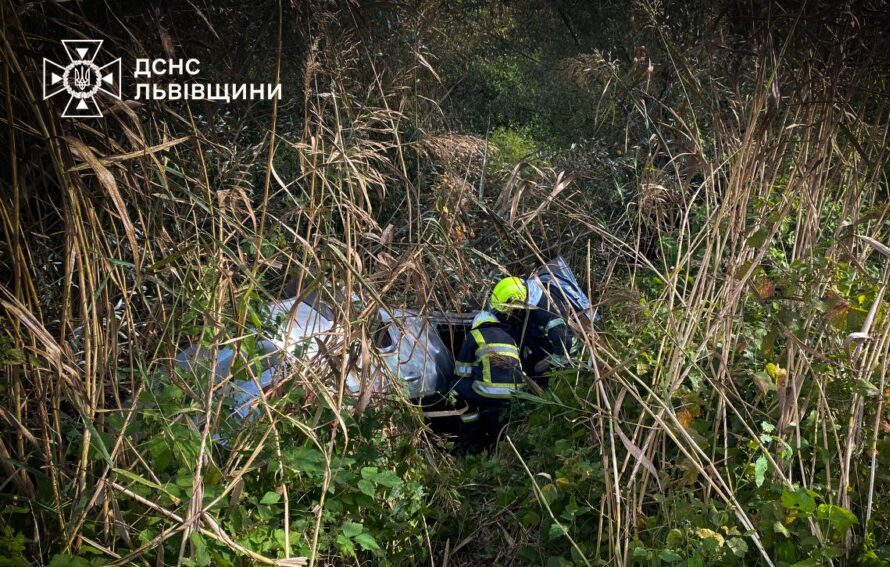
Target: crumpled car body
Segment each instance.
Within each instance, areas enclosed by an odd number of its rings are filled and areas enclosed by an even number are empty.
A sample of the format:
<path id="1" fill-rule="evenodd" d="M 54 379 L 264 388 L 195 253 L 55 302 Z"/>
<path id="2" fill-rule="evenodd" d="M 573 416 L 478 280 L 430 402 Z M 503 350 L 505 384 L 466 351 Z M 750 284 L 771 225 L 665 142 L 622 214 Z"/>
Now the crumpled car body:
<path id="1" fill-rule="evenodd" d="M 343 329 L 338 326 L 333 310 L 313 293 L 301 298 L 289 298 L 270 305 L 269 316 L 276 331 L 253 341 L 253 359 L 259 361 L 250 373 L 251 379 L 236 379 L 232 376 L 235 353 L 232 347 L 209 349 L 191 346 L 181 351 L 176 358 L 177 365 L 184 370 L 214 366 L 214 378 L 218 383 L 228 379 L 229 393 L 235 401 L 234 415 L 243 419 L 250 415 L 263 393 L 273 395 L 276 384 L 297 364 L 324 364 L 325 353 L 342 346 Z M 373 336 L 375 353 L 365 374 L 367 385 L 374 393 L 391 393 L 399 389 L 408 399 L 421 400 L 446 392 L 453 374 L 454 353 L 459 350 L 473 317 L 469 314 L 380 308 L 377 313 L 379 319 Z M 580 313 L 590 316 L 590 303 L 565 260 L 560 256 L 537 270 L 534 275 L 547 285 L 549 293 L 562 293 L 570 305 Z M 356 395 L 362 390 L 362 372 L 353 365 L 346 378 L 346 386 L 350 394 Z"/>

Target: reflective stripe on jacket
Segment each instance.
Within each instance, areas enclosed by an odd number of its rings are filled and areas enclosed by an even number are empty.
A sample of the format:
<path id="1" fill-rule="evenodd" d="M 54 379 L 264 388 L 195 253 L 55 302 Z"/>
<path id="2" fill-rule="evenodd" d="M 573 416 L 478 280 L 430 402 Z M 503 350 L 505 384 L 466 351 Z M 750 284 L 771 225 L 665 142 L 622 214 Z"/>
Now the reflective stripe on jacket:
<path id="1" fill-rule="evenodd" d="M 473 379 L 472 387 L 474 391 L 481 396 L 492 398 L 508 398 L 515 390 L 524 386 L 524 379 L 521 366 L 519 348 L 505 325 L 496 320 L 494 322 L 482 321 L 470 331 L 456 360 L 455 369 L 456 377 Z"/>
<path id="2" fill-rule="evenodd" d="M 488 342 L 483 332 L 484 327 L 480 329 L 472 329 L 471 334 L 476 343 L 476 364 L 481 364 L 482 370 L 482 381 L 486 383 L 496 382 L 513 384 L 514 380 L 512 376 L 493 375 L 492 367 L 504 366 L 509 371 L 512 367 L 521 368 L 518 348 L 514 342 Z M 493 357 L 502 357 L 508 359 L 507 364 L 500 363 L 499 358 L 493 366 Z M 499 337 L 491 337 L 497 340 L 506 340 Z M 505 330 L 503 336 L 509 337 Z"/>

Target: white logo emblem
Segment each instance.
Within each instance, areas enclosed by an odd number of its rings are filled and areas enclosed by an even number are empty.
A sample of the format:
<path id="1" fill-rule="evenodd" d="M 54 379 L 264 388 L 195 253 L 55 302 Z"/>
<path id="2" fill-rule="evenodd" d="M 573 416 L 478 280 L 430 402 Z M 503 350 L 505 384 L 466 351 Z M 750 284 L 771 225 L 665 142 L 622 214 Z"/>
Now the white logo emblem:
<path id="1" fill-rule="evenodd" d="M 65 67 L 47 59 L 43 58 L 43 98 L 47 99 L 65 91 L 70 97 L 62 116 L 66 118 L 98 118 L 102 115 L 94 96 L 100 91 L 121 100 L 121 60 L 118 58 L 100 68 L 95 62 L 96 57 L 101 48 L 103 40 L 62 40 L 70 61 Z"/>

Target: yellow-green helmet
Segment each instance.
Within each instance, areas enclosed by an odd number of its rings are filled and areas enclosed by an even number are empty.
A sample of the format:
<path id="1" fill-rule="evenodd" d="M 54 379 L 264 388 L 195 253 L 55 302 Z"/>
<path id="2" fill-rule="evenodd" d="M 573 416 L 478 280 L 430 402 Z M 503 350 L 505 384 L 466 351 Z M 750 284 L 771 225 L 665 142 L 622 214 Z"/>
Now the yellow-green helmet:
<path id="1" fill-rule="evenodd" d="M 526 285 L 524 281 L 517 277 L 508 277 L 500 280 L 495 286 L 491 295 L 490 302 L 492 308 L 497 312 L 504 313 L 511 309 L 525 305 L 527 299 L 528 293 Z"/>

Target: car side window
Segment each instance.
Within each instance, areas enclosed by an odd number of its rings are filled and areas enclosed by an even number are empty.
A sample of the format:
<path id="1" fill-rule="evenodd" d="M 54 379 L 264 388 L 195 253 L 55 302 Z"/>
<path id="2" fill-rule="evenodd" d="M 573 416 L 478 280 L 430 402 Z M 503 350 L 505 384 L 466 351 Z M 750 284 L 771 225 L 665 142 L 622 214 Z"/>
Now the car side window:
<path id="1" fill-rule="evenodd" d="M 385 351 L 391 350 L 394 346 L 391 330 L 391 323 L 384 323 L 379 326 L 375 332 L 374 337 L 374 341 L 376 345 L 380 350 Z"/>

